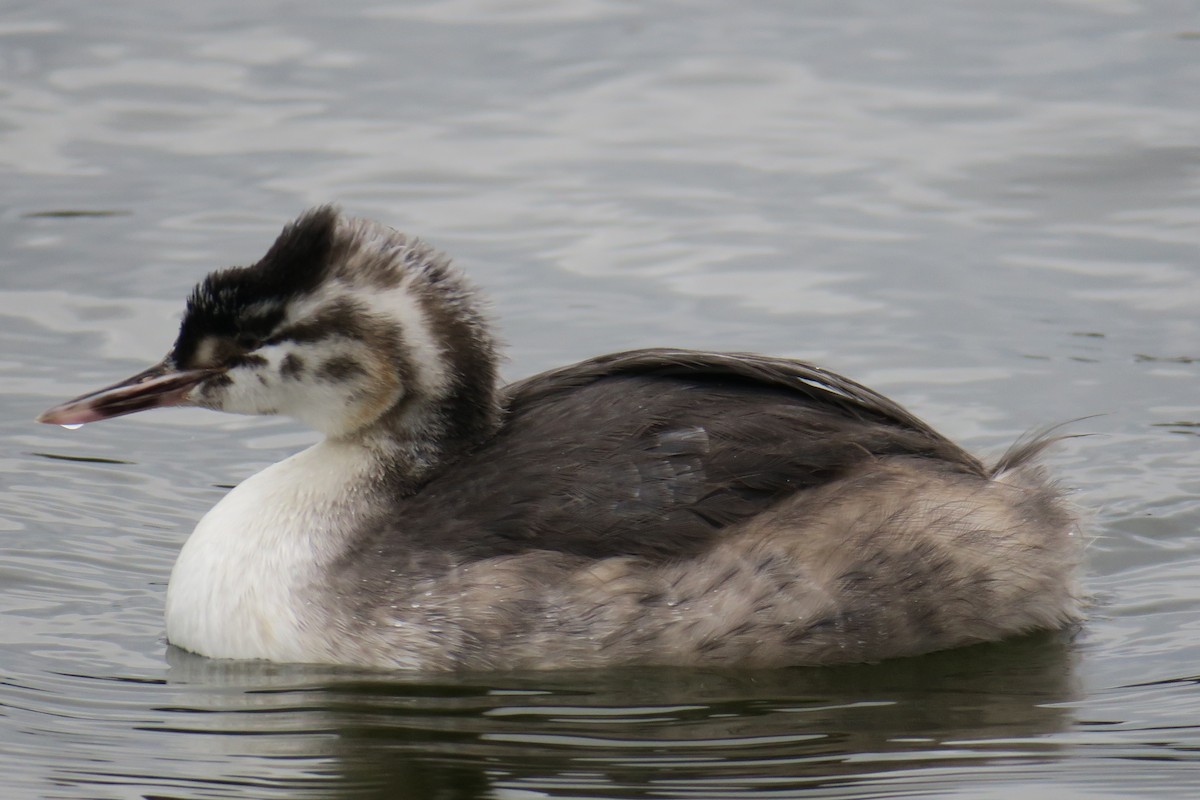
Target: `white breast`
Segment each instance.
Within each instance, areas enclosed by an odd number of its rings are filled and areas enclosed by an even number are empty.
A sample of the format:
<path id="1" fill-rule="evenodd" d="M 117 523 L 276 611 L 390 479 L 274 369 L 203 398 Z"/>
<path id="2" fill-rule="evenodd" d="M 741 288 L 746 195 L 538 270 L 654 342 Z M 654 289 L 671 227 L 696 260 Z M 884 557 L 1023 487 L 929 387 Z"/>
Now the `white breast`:
<path id="1" fill-rule="evenodd" d="M 233 490 L 203 517 L 182 549 L 172 572 L 166 598 L 166 635 L 173 644 L 209 657 L 285 661 L 319 661 L 328 644 L 322 609 L 309 602 L 326 568 L 341 552 L 350 533 L 345 522 L 364 511 L 353 504 L 365 502 L 361 489 L 364 473 L 371 466 L 359 448 L 324 441 L 249 478 Z"/>

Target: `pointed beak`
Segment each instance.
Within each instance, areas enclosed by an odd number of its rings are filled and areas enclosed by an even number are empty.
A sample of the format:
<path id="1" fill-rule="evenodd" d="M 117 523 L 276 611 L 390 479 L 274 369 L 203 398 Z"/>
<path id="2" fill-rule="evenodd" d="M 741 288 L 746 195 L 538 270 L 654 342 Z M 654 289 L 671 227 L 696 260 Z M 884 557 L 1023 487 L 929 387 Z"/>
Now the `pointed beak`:
<path id="1" fill-rule="evenodd" d="M 37 418 L 38 422 L 63 425 L 75 425 L 107 419 L 153 408 L 183 405 L 188 404 L 188 393 L 193 387 L 220 370 L 178 370 L 165 361 L 108 387 L 81 396 L 46 410 Z"/>

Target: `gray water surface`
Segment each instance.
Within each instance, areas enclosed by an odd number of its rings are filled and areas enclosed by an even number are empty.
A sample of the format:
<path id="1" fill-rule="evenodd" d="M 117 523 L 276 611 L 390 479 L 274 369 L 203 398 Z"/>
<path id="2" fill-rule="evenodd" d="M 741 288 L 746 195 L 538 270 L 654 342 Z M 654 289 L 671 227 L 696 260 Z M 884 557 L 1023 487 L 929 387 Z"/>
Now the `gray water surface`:
<path id="1" fill-rule="evenodd" d="M 1191 797 L 1200 792 L 1200 15 L 1192 0 L 654 3 L 598 1 L 187 3 L 0 2 L 0 780 L 5 798 L 602 798 Z M 419 235 L 447 251 L 490 293 L 510 354 L 509 379 L 612 349 L 660 345 L 768 352 L 814 360 L 884 391 L 983 455 L 994 457 L 1023 432 L 1084 417 L 1046 460 L 1086 515 L 1090 619 L 1081 630 L 871 666 L 764 671 L 636 670 L 551 674 L 427 676 L 208 661 L 165 646 L 161 607 L 171 563 L 194 522 L 233 484 L 315 439 L 290 420 L 231 418 L 194 410 L 154 412 L 70 432 L 31 423 L 47 405 L 133 373 L 165 353 L 189 287 L 212 268 L 255 261 L 289 217 L 326 201 Z"/>

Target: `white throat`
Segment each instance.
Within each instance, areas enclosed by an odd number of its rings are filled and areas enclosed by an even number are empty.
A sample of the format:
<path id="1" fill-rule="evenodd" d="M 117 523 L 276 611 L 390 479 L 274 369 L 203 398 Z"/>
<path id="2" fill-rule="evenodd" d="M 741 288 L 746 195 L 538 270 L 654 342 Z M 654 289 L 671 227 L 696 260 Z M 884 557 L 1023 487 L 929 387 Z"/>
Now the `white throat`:
<path id="1" fill-rule="evenodd" d="M 362 446 L 326 440 L 250 477 L 229 493 L 202 518 L 182 549 L 172 571 L 166 598 L 166 628 L 169 641 L 190 651 L 217 658 L 317 661 L 331 645 L 318 596 L 322 577 L 345 548 L 353 524 L 371 512 L 369 493 L 364 489 L 376 464 Z"/>

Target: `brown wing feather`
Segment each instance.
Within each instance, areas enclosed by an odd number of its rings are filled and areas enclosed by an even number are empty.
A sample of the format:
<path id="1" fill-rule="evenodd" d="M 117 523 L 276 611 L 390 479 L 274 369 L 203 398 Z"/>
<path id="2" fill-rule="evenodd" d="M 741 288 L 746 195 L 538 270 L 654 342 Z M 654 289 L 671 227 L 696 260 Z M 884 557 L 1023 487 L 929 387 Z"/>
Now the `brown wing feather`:
<path id="1" fill-rule="evenodd" d="M 852 419 L 878 422 L 916 433 L 939 445 L 937 456 L 984 475 L 988 472 L 980 462 L 899 404 L 867 387 L 841 375 L 801 361 L 748 353 L 724 353 L 658 348 L 633 350 L 601 356 L 569 366 L 545 372 L 512 384 L 507 389 L 510 409 L 516 410 L 604 378 L 622 375 L 649 375 L 709 380 L 717 384 L 744 383 L 748 385 L 781 389 L 817 407 L 839 412 Z"/>
<path id="2" fill-rule="evenodd" d="M 458 561 L 544 549 L 587 558 L 630 556 L 655 560 L 683 559 L 710 546 L 724 528 L 763 512 L 784 498 L 825 484 L 870 459 L 893 456 L 921 458 L 943 470 L 985 475 L 981 463 L 892 401 L 848 379 L 800 362 L 762 357 L 672 350 L 643 350 L 602 357 L 526 379 L 508 388 L 507 418 L 499 433 L 469 457 L 447 468 L 401 505 L 392 545 L 375 541 L 375 546 L 399 552 L 440 552 Z"/>

